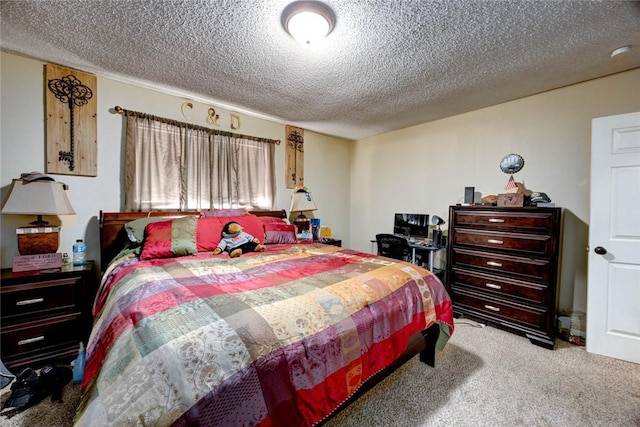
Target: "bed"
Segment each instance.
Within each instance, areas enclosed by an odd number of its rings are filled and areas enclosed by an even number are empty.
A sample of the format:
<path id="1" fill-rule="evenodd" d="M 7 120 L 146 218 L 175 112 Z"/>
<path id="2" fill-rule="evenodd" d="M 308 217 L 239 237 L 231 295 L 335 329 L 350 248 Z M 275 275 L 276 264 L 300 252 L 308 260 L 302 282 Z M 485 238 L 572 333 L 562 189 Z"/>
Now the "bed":
<path id="1" fill-rule="evenodd" d="M 173 212 L 100 213 L 102 281 L 94 304 L 94 323 L 87 347 L 87 360 L 82 388 L 83 396 L 75 418 L 76 426 L 104 425 L 219 426 L 320 425 L 407 360 L 419 354 L 422 361 L 434 367 L 436 348 L 441 349 L 453 331 L 451 302 L 440 280 L 428 271 L 412 264 L 325 244 L 297 241 L 284 211 L 262 211 L 245 214 L 218 212 L 214 215 Z M 224 223 L 238 221 L 246 231 L 265 242 L 267 250 L 230 258 L 227 254 L 211 255 Z"/>

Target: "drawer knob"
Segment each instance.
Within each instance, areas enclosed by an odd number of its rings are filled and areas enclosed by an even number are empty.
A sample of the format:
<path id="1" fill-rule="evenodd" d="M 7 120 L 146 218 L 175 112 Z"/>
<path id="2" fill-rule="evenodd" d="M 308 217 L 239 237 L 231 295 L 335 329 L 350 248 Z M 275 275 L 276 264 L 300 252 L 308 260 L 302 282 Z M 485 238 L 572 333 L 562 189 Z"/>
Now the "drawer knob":
<path id="1" fill-rule="evenodd" d="M 500 312 L 500 308 L 493 306 L 489 305 L 485 305 L 484 307 L 489 310 L 496 312 Z"/>
<path id="2" fill-rule="evenodd" d="M 492 239 L 488 239 L 488 243 L 502 245 L 504 242 L 501 240 Z"/>
<path id="3" fill-rule="evenodd" d="M 502 286 L 498 285 L 491 283 L 485 283 L 486 287 L 499 290 L 502 288 L 500 287 Z"/>
<path id="4" fill-rule="evenodd" d="M 491 223 L 504 223 L 505 221 L 504 219 L 492 218 L 490 218 L 489 221 Z"/>
<path id="5" fill-rule="evenodd" d="M 42 341 L 46 338 L 43 336 L 37 336 L 39 337 L 35 337 L 18 341 L 18 345 L 25 345 L 41 341 Z"/>
<path id="6" fill-rule="evenodd" d="M 491 261 L 485 263 L 488 265 L 494 267 L 501 267 L 504 266 L 500 263 L 495 262 Z"/>
<path id="7" fill-rule="evenodd" d="M 33 298 L 35 299 L 23 300 L 16 302 L 16 306 L 22 306 L 35 304 L 44 302 L 44 298 Z"/>

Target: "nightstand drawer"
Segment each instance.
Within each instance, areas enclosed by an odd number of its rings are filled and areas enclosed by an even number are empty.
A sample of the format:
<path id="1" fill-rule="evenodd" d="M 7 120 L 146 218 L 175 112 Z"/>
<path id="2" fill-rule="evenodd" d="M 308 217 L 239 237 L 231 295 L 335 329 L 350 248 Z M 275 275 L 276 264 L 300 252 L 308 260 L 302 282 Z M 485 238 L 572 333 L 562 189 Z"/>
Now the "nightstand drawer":
<path id="1" fill-rule="evenodd" d="M 1 309 L 1 313 L 3 324 L 17 320 L 23 317 L 32 317 L 41 314 L 46 314 L 53 311 L 79 311 L 82 309 L 78 305 L 79 298 L 78 289 L 82 281 L 82 277 L 71 277 L 56 280 L 37 282 L 26 285 L 5 286 L 2 290 Z"/>
<path id="2" fill-rule="evenodd" d="M 92 307 L 96 292 L 97 284 L 93 261 L 89 260 L 85 266 L 71 266 L 59 269 L 41 270 L 14 273 L 11 269 L 2 269 L 0 285 L 0 356 L 6 367 L 15 372 L 27 366 L 36 368 L 53 363 L 69 363 L 77 354 L 79 342 L 86 342 L 92 326 Z"/>
<path id="3" fill-rule="evenodd" d="M 57 316 L 47 319 L 46 322 L 35 321 L 9 326 L 3 326 L 0 345 L 2 346 L 3 362 L 10 364 L 13 359 L 21 358 L 24 354 L 31 353 L 39 353 L 44 351 L 50 347 L 63 345 L 66 343 L 77 345 L 83 338 L 82 333 L 83 329 L 80 324 L 81 313 L 79 312 Z"/>
<path id="4" fill-rule="evenodd" d="M 544 235 L 508 233 L 504 233 L 480 230 L 469 230 L 460 228 L 455 232 L 453 244 L 461 245 L 499 251 L 517 251 L 523 254 L 540 257 L 549 257 L 552 251 L 552 240 L 550 235 Z"/>
<path id="5" fill-rule="evenodd" d="M 537 304 L 548 304 L 548 286 L 541 284 L 506 278 L 464 269 L 453 268 L 452 271 L 451 285 L 454 292 L 461 287 L 473 288 L 476 292 L 503 298 L 519 298 Z"/>

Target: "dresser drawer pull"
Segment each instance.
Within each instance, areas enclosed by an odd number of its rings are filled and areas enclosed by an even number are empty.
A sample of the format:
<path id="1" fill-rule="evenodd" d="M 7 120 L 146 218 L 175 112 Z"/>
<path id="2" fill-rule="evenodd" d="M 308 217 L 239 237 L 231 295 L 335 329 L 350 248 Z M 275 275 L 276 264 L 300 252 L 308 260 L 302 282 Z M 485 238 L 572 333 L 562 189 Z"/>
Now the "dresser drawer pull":
<path id="1" fill-rule="evenodd" d="M 501 267 L 504 266 L 500 263 L 495 262 L 491 261 L 485 263 L 487 264 L 487 265 L 495 267 Z"/>
<path id="2" fill-rule="evenodd" d="M 502 286 L 498 285 L 491 283 L 485 283 L 486 287 L 499 290 L 502 288 L 500 287 Z"/>
<path id="3" fill-rule="evenodd" d="M 504 242 L 501 240 L 492 239 L 488 239 L 488 243 L 502 245 Z"/>
<path id="4" fill-rule="evenodd" d="M 489 305 L 485 305 L 484 307 L 489 310 L 496 312 L 500 312 L 500 308 L 493 306 Z"/>
<path id="5" fill-rule="evenodd" d="M 37 337 L 31 338 L 18 341 L 18 345 L 25 345 L 41 341 L 42 341 L 46 338 L 43 336 L 39 336 Z"/>
<path id="6" fill-rule="evenodd" d="M 35 304 L 44 302 L 44 298 L 34 298 L 36 299 L 23 300 L 16 302 L 16 306 L 22 306 Z"/>
<path id="7" fill-rule="evenodd" d="M 490 218 L 489 221 L 491 223 L 504 223 L 505 221 L 504 219 Z"/>

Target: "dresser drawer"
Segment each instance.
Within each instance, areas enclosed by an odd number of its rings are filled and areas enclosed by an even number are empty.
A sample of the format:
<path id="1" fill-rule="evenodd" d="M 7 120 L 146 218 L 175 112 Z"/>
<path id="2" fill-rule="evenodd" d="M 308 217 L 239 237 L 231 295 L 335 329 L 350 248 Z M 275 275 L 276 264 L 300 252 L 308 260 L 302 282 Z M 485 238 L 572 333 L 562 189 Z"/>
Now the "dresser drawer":
<path id="1" fill-rule="evenodd" d="M 455 294 L 457 307 L 462 310 L 470 310 L 477 314 L 481 314 L 494 320 L 500 320 L 516 322 L 525 327 L 538 330 L 545 330 L 547 327 L 548 310 L 543 307 L 517 304 L 510 301 L 502 300 L 495 298 L 487 298 L 481 295 L 463 290 L 458 290 Z"/>
<path id="2" fill-rule="evenodd" d="M 526 255 L 542 257 L 549 257 L 552 251 L 552 239 L 550 235 L 544 235 L 509 233 L 505 233 L 490 231 L 463 229 L 456 230 L 452 244 L 504 251 L 517 251 Z"/>
<path id="3" fill-rule="evenodd" d="M 4 286 L 2 290 L 1 307 L 2 324 L 25 317 L 25 318 L 47 313 L 58 310 L 63 311 L 80 311 L 79 302 L 80 298 L 78 287 L 82 282 L 82 277 L 72 277 L 56 280 L 37 282 L 27 285 Z"/>
<path id="4" fill-rule="evenodd" d="M 451 257 L 450 262 L 454 265 L 462 267 L 466 266 L 487 271 L 487 272 L 498 273 L 514 277 L 520 277 L 532 281 L 548 282 L 550 273 L 549 261 L 544 259 L 537 259 L 494 253 L 469 250 L 454 247 L 451 251 Z"/>
<path id="5" fill-rule="evenodd" d="M 453 227 L 506 231 L 521 232 L 544 233 L 551 234 L 554 230 L 555 217 L 553 212 L 541 210 L 536 212 L 515 210 L 484 210 L 481 208 L 476 208 L 471 210 L 456 212 L 453 219 Z"/>
<path id="6" fill-rule="evenodd" d="M 13 359 L 21 357 L 23 354 L 44 352 L 47 348 L 54 346 L 58 346 L 65 343 L 70 343 L 76 345 L 84 338 L 82 335 L 83 329 L 80 324 L 81 314 L 80 312 L 51 317 L 45 321 L 34 321 L 8 326 L 3 325 L 1 337 L 1 341 L 3 360 L 9 362 Z"/>
<path id="7" fill-rule="evenodd" d="M 478 293 L 482 293 L 491 296 L 510 299 L 519 298 L 527 301 L 531 303 L 544 305 L 548 303 L 548 287 L 541 284 L 518 280 L 467 270 L 457 268 L 453 268 L 451 281 L 454 292 L 461 287 L 466 287 L 474 290 Z"/>

